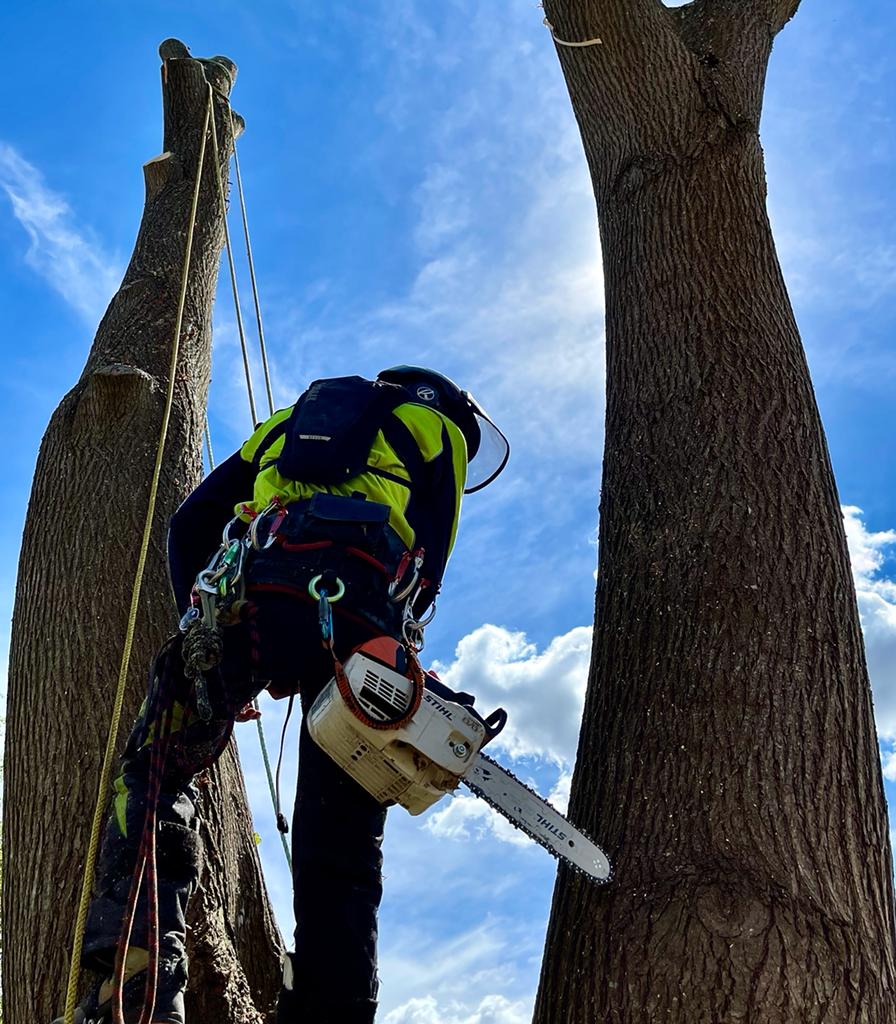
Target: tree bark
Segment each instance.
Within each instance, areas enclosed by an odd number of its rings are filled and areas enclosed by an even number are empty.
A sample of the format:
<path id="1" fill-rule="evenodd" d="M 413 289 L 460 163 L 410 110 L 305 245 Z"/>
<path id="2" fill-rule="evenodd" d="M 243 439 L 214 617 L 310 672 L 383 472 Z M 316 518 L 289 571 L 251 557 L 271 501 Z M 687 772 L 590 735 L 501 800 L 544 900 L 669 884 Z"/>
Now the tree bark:
<path id="1" fill-rule="evenodd" d="M 3 965 L 4 1013 L 7 1024 L 28 1024 L 53 1018 L 63 1005 L 78 895 L 119 664 L 164 400 L 189 212 L 211 82 L 224 181 L 233 141 L 228 99 L 235 65 L 194 61 L 182 45 L 170 40 L 163 47 L 164 153 L 145 165 L 146 203 L 135 249 L 121 285 L 100 324 L 81 377 L 54 412 L 40 449 L 23 542 L 13 623 L 8 705 L 4 805 Z M 203 799 L 204 876 L 193 903 L 191 1020 L 258 1023 L 271 1010 L 278 986 L 280 941 L 262 879 L 236 751 L 233 744 L 207 779 Z M 146 671 L 155 650 L 177 623 L 166 567 L 165 538 L 169 516 L 201 477 L 201 445 L 210 372 L 211 312 L 223 239 L 223 217 L 208 145 L 183 325 L 175 398 L 128 685 L 125 720 L 132 718 L 145 692 Z"/>
<path id="2" fill-rule="evenodd" d="M 894 905 L 888 827 L 869 683 L 838 496 L 802 345 L 775 252 L 765 204 L 765 173 L 758 131 L 765 71 L 774 35 L 795 12 L 798 0 L 700 0 L 673 11 L 652 0 L 552 0 L 545 11 L 559 39 L 602 39 L 588 49 L 557 47 L 583 140 L 597 201 L 606 285 L 607 399 L 594 648 L 570 806 L 571 817 L 607 845 L 616 877 L 603 888 L 559 870 L 534 1021 L 538 1024 L 749 1022 L 755 1024 L 885 1023 L 894 1020 Z"/>

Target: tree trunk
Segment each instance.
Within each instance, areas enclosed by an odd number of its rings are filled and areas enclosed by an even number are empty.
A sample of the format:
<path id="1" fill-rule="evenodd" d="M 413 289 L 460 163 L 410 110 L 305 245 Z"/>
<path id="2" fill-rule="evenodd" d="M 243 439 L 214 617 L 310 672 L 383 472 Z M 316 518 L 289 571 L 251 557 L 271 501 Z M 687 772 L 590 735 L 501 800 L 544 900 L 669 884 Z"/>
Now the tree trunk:
<path id="1" fill-rule="evenodd" d="M 194 61 L 180 44 L 168 41 L 163 51 L 164 154 L 146 165 L 146 206 L 130 266 L 101 323 L 80 379 L 55 411 L 41 445 L 23 541 L 13 623 L 7 726 L 4 825 L 3 984 L 5 1024 L 48 1022 L 63 1006 L 76 908 L 103 749 L 105 745 L 165 393 L 188 219 L 210 81 L 215 89 L 215 114 L 225 182 L 233 139 L 227 99 L 235 66 Z M 280 941 L 263 884 L 236 751 L 232 746 L 209 776 L 203 799 L 205 872 L 193 906 L 191 1020 L 258 1023 L 271 1008 L 278 985 Z M 128 687 L 124 720 L 131 720 L 145 692 L 147 667 L 155 650 L 177 623 L 166 569 L 165 540 L 168 517 L 201 477 L 201 444 L 210 371 L 211 312 L 223 239 L 223 219 L 208 145 L 183 326 L 176 392 Z"/>
<path id="2" fill-rule="evenodd" d="M 562 869 L 557 880 L 535 1017 L 537 1024 L 748 1022 L 752 1024 L 888 1023 L 894 1019 L 894 906 L 887 819 L 869 685 L 838 495 L 802 346 L 779 267 L 765 207 L 765 173 L 758 132 L 764 77 L 773 37 L 795 11 L 799 0 L 701 0 L 673 11 L 651 0 L 554 0 L 545 6 L 557 38 L 602 40 L 584 50 L 557 46 L 585 147 L 598 205 L 607 299 L 607 403 L 594 649 L 569 815 L 605 844 L 615 864 L 615 879 L 599 888 Z"/>

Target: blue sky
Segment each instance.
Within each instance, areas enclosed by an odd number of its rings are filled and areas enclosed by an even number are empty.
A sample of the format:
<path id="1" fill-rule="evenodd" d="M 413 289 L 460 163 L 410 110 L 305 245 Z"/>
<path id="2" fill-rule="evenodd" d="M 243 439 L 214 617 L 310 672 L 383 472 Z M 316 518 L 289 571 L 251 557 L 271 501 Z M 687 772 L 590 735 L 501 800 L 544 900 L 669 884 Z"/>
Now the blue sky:
<path id="1" fill-rule="evenodd" d="M 434 364 L 473 389 L 513 440 L 514 458 L 499 483 L 470 499 L 427 651 L 449 678 L 512 712 L 503 758 L 562 803 L 575 743 L 589 651 L 603 412 L 603 303 L 593 198 L 562 77 L 539 11 L 531 0 L 357 1 L 314 6 L 295 3 L 123 3 L 6 5 L 0 12 L 0 34 L 24 45 L 6 47 L 0 105 L 0 290 L 5 317 L 0 425 L 9 439 L 2 482 L 0 592 L 5 660 L 19 540 L 38 443 L 53 408 L 80 372 L 94 329 L 129 257 L 143 205 L 142 163 L 161 149 L 157 44 L 169 34 L 183 38 L 197 54 L 226 53 L 241 67 L 232 102 L 248 123 L 240 147 L 278 404 L 287 404 L 315 376 L 375 371 L 398 361 Z M 813 372 L 847 521 L 871 668 L 889 799 L 896 800 L 896 467 L 891 425 L 896 417 L 893 295 L 896 288 L 896 154 L 892 109 L 896 72 L 889 55 L 896 13 L 881 0 L 848 9 L 832 0 L 810 0 L 779 38 L 772 58 L 762 131 L 776 239 Z M 529 1019 L 554 874 L 551 858 L 501 827 L 472 797 L 462 797 L 417 820 L 391 811 L 386 846 L 386 893 L 381 926 L 382 1021 L 393 1024 L 518 1024 Z M 231 306 L 224 281 L 218 306 L 210 421 L 218 455 L 232 451 L 249 427 Z M 291 930 L 289 882 L 274 831 L 252 729 L 238 732 L 268 879 L 284 932 Z M 282 718 L 282 706 L 265 702 L 265 720 L 272 742 Z"/>

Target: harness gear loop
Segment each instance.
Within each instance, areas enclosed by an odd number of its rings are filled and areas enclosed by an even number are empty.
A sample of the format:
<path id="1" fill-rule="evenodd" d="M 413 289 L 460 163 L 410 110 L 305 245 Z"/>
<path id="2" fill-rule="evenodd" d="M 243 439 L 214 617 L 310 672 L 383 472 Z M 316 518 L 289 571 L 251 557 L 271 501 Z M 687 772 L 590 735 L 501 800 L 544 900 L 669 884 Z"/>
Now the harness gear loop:
<path id="1" fill-rule="evenodd" d="M 319 574 L 312 578 L 308 585 L 308 591 L 311 597 L 317 601 L 325 600 L 329 604 L 335 603 L 342 599 L 346 590 L 345 584 L 338 576 L 334 578 L 336 589 L 331 595 L 325 585 L 322 589 L 318 590 L 318 585 L 324 578 L 325 574 Z"/>
<path id="2" fill-rule="evenodd" d="M 69 972 L 64 1013 L 64 1024 L 73 1024 L 75 1013 L 84 937 L 108 790 L 110 785 L 117 738 L 123 707 L 144 572 L 149 550 L 166 439 L 174 401 L 177 364 L 189 276 L 192 246 L 204 165 L 207 134 L 213 111 L 213 93 L 209 85 L 208 102 L 201 137 L 196 176 L 187 228 L 180 288 L 171 348 L 167 391 L 147 506 L 143 535 L 138 558 L 112 714 L 99 782 L 96 805 L 86 855 Z M 123 984 L 125 956 L 115 973 L 115 985 L 120 988 Z"/>
<path id="3" fill-rule="evenodd" d="M 287 859 L 291 867 L 291 856 L 286 848 L 285 836 L 289 831 L 289 825 L 281 807 L 280 784 L 281 769 L 287 731 L 294 705 L 295 693 L 290 693 L 288 704 L 281 733 L 275 776 L 275 787 L 274 798 L 277 828 L 287 854 Z"/>

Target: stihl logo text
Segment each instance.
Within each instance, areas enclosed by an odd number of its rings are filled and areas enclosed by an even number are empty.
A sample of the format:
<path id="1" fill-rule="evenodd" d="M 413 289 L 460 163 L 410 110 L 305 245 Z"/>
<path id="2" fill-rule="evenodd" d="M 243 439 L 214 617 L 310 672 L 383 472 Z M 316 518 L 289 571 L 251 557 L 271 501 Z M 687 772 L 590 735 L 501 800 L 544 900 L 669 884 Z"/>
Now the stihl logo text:
<path id="1" fill-rule="evenodd" d="M 561 841 L 566 839 L 566 834 L 554 825 L 547 819 L 540 814 L 536 814 L 537 819 L 539 824 Z"/>
<path id="2" fill-rule="evenodd" d="M 447 719 L 453 720 L 453 714 L 451 710 L 429 694 L 425 692 L 424 696 L 426 701 L 438 712 Z"/>

